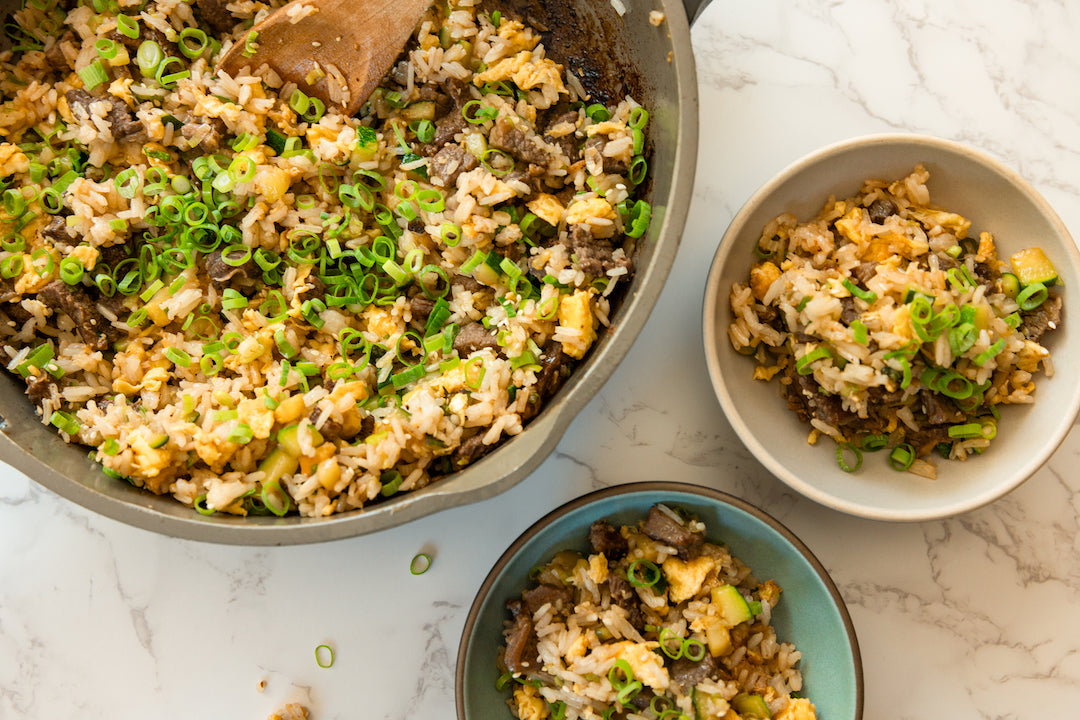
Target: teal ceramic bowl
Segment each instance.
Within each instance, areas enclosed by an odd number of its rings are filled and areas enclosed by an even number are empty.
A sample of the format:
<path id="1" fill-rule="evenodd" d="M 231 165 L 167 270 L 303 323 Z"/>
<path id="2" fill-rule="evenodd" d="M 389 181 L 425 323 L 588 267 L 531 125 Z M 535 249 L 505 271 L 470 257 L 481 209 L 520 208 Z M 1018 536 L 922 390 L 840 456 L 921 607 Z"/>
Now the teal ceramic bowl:
<path id="1" fill-rule="evenodd" d="M 748 564 L 759 579 L 774 579 L 783 589 L 782 600 L 771 615 L 779 640 L 793 642 L 802 653 L 803 693 L 817 705 L 817 717 L 830 720 L 860 720 L 863 712 L 863 680 L 860 652 L 852 622 L 840 595 L 822 564 L 792 532 L 761 510 L 728 494 L 699 486 L 676 483 L 655 482 L 621 485 L 588 494 L 555 510 L 526 530 L 504 553 L 487 576 L 472 605 L 461 637 L 456 668 L 456 704 L 458 720 L 512 720 L 506 693 L 495 690 L 497 655 L 501 644 L 506 601 L 519 596 L 526 589 L 529 570 L 564 548 L 588 551 L 588 526 L 602 517 L 617 525 L 641 521 L 656 502 L 683 507 L 706 524 L 708 540 L 726 543 L 734 555 Z"/>

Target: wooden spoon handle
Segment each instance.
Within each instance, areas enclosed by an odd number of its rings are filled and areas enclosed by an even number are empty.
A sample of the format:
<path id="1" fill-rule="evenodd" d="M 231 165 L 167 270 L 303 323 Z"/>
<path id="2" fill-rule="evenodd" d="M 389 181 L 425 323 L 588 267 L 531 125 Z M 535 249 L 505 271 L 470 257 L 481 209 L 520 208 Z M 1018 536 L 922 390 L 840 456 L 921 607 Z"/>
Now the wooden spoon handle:
<path id="1" fill-rule="evenodd" d="M 246 67 L 254 69 L 265 63 L 284 80 L 295 84 L 309 96 L 317 97 L 329 106 L 336 106 L 350 115 L 355 114 L 396 60 L 432 0 L 292 0 L 252 28 L 255 33 L 255 52 L 247 54 L 243 39 L 232 46 L 219 61 L 218 69 L 234 77 Z"/>

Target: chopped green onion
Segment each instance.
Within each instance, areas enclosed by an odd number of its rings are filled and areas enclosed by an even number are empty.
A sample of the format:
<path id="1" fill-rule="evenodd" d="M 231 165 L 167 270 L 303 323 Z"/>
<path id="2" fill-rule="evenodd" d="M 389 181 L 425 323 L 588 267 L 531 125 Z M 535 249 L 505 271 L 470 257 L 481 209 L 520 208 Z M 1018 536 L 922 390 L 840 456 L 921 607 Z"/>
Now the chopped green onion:
<path id="1" fill-rule="evenodd" d="M 413 557 L 410 563 L 410 573 L 413 575 L 421 575 L 427 572 L 432 563 L 432 559 L 430 555 L 426 553 L 419 553 Z"/>
<path id="2" fill-rule="evenodd" d="M 861 442 L 861 448 L 867 451 L 874 452 L 882 449 L 886 447 L 888 443 L 888 437 L 881 434 L 872 434 L 864 437 Z"/>
<path id="3" fill-rule="evenodd" d="M 207 496 L 205 493 L 198 496 L 193 502 L 193 506 L 196 511 L 203 515 L 212 515 L 216 512 L 214 508 L 209 508 L 206 504 Z"/>
<path id="4" fill-rule="evenodd" d="M 640 558 L 631 562 L 626 571 L 627 579 L 633 587 L 652 587 L 658 583 L 661 577 L 660 567 L 650 561 Z"/>
<path id="5" fill-rule="evenodd" d="M 948 427 L 948 434 L 950 438 L 964 439 L 977 438 L 982 436 L 983 430 L 983 426 L 979 423 L 966 423 L 968 424 L 955 425 Z"/>
<path id="6" fill-rule="evenodd" d="M 103 36 L 95 41 L 94 46 L 99 56 L 103 59 L 110 60 L 116 57 L 119 51 L 117 43 L 113 40 Z"/>
<path id="7" fill-rule="evenodd" d="M 136 63 L 144 77 L 155 77 L 159 66 L 165 57 L 163 50 L 158 43 L 152 40 L 146 40 L 140 44 L 136 54 Z"/>
<path id="8" fill-rule="evenodd" d="M 1023 288 L 1015 298 L 1021 310 L 1026 311 L 1034 310 L 1047 300 L 1049 294 L 1046 286 L 1040 282 L 1034 282 Z"/>
<path id="9" fill-rule="evenodd" d="M 850 473 L 858 470 L 861 466 L 863 459 L 860 449 L 855 447 L 849 443 L 837 443 L 836 455 L 837 463 L 842 471 Z M 853 454 L 855 459 L 854 466 L 848 463 L 846 457 L 847 452 Z"/>
<path id="10" fill-rule="evenodd" d="M 498 110 L 478 100 L 470 100 L 464 104 L 461 110 L 463 118 L 468 122 L 474 124 L 480 124 L 486 121 L 495 119 L 498 114 Z"/>
<path id="11" fill-rule="evenodd" d="M 830 351 L 822 346 L 817 348 L 805 354 L 796 361 L 796 371 L 801 375 L 812 375 L 813 369 L 809 366 L 816 361 L 831 357 Z"/>
<path id="12" fill-rule="evenodd" d="M 253 431 L 250 426 L 244 423 L 239 423 L 229 434 L 226 439 L 228 442 L 236 444 L 247 444 L 253 439 L 254 435 Z"/>
<path id="13" fill-rule="evenodd" d="M 915 453 L 914 448 L 909 444 L 905 443 L 896 446 L 890 453 L 888 457 L 888 462 L 893 469 L 899 471 L 905 471 L 911 467 L 915 459 Z"/>
<path id="14" fill-rule="evenodd" d="M 253 30 L 248 33 L 244 42 L 244 50 L 242 51 L 242 55 L 249 58 L 254 55 L 258 48 L 257 40 L 259 33 Z"/>
<path id="15" fill-rule="evenodd" d="M 334 650 L 328 645 L 322 644 L 315 647 L 315 657 L 317 665 L 321 668 L 327 669 L 333 666 L 334 662 Z"/>
<path id="16" fill-rule="evenodd" d="M 194 59 L 200 56 L 206 50 L 210 43 L 208 36 L 202 29 L 189 27 L 184 29 L 179 33 L 178 46 L 182 54 L 190 59 Z"/>
<path id="17" fill-rule="evenodd" d="M 979 335 L 979 331 L 973 323 L 966 322 L 949 329 L 948 339 L 953 355 L 958 357 L 968 351 L 975 343 Z"/>
<path id="18" fill-rule="evenodd" d="M 82 80 L 86 89 L 90 91 L 108 80 L 108 76 L 102 65 L 100 60 L 95 60 L 88 65 L 78 70 L 78 75 Z"/>
<path id="19" fill-rule="evenodd" d="M 192 360 L 189 354 L 183 350 L 175 347 L 170 347 L 165 350 L 165 357 L 175 364 L 181 367 L 186 367 L 190 366 Z"/>
<path id="20" fill-rule="evenodd" d="M 973 360 L 976 365 L 981 366 L 999 354 L 1005 349 L 1006 343 L 1006 339 L 1002 338 L 994 342 L 988 349 L 978 354 Z"/>
<path id="21" fill-rule="evenodd" d="M 850 326 L 853 332 L 853 338 L 856 343 L 864 346 L 868 345 L 868 332 L 864 323 L 857 319 L 852 321 Z"/>
<path id="22" fill-rule="evenodd" d="M 858 287 L 848 279 L 842 279 L 842 286 L 853 296 L 858 298 L 871 305 L 879 298 L 875 292 L 868 290 L 864 290 Z"/>
<path id="23" fill-rule="evenodd" d="M 291 498 L 281 487 L 278 481 L 276 480 L 262 486 L 261 495 L 261 499 L 266 508 L 279 517 L 285 515 L 291 508 Z M 281 502 L 271 501 L 271 497 L 280 497 Z"/>
<path id="24" fill-rule="evenodd" d="M 64 282 L 69 285 L 75 285 L 80 282 L 84 274 L 84 268 L 80 260 L 74 257 L 66 257 L 60 261 L 59 265 L 60 275 Z"/>
<path id="25" fill-rule="evenodd" d="M 117 28 L 121 33 L 127 37 L 134 39 L 138 38 L 140 34 L 139 28 L 137 20 L 129 16 L 122 14 L 116 15 Z"/>
<path id="26" fill-rule="evenodd" d="M 50 423 L 61 431 L 70 436 L 74 436 L 78 434 L 81 428 L 79 421 L 70 413 L 62 411 L 54 411 L 50 417 Z"/>
<path id="27" fill-rule="evenodd" d="M 611 119 L 611 113 L 605 106 L 599 103 L 596 103 L 585 107 L 585 115 L 596 123 L 604 122 Z"/>

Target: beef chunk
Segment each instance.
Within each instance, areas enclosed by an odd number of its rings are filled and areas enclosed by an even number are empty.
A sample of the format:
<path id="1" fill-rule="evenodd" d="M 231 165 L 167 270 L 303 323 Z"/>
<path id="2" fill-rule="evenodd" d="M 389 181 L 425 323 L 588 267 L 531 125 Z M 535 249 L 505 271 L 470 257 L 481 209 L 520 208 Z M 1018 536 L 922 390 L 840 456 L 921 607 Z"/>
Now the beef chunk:
<path id="1" fill-rule="evenodd" d="M 1026 338 L 1037 343 L 1046 332 L 1057 328 L 1061 320 L 1062 300 L 1061 295 L 1053 294 L 1035 310 L 1022 315 L 1023 320 L 1019 328 Z"/>
<path id="2" fill-rule="evenodd" d="M 51 376 L 44 373 L 28 378 L 26 394 L 35 405 L 39 404 L 45 399 L 51 396 L 52 390 L 56 385 Z"/>
<path id="3" fill-rule="evenodd" d="M 512 600 L 507 603 L 507 609 L 511 612 L 514 622 L 512 631 L 508 639 L 504 657 L 505 664 L 510 671 L 516 673 L 527 673 L 538 669 L 538 656 L 534 634 L 534 626 L 522 600 Z"/>
<path id="4" fill-rule="evenodd" d="M 580 114 L 576 111 L 567 111 L 556 116 L 547 124 L 544 130 L 543 139 L 550 144 L 556 145 L 565 154 L 572 164 L 581 158 L 575 134 L 571 133 L 556 138 L 550 134 L 553 129 L 568 123 L 576 125 Z"/>
<path id="5" fill-rule="evenodd" d="M 849 296 L 840 299 L 842 309 L 840 317 L 842 322 L 850 326 L 853 321 L 858 319 L 860 314 L 854 298 Z"/>
<path id="6" fill-rule="evenodd" d="M 49 67 L 54 70 L 66 71 L 72 69 L 72 67 L 62 49 L 63 43 L 74 45 L 76 41 L 76 36 L 73 30 L 66 30 L 45 52 L 45 59 Z"/>
<path id="7" fill-rule="evenodd" d="M 587 277 L 600 277 L 610 270 L 621 267 L 630 269 L 631 261 L 625 256 L 615 257 L 615 248 L 610 239 L 602 238 L 594 238 L 588 225 L 584 224 L 571 225 L 569 238 L 572 254 L 578 266 Z"/>
<path id="8" fill-rule="evenodd" d="M 669 668 L 670 678 L 680 686 L 685 692 L 713 674 L 717 663 L 709 652 L 705 652 L 704 656 L 701 660 L 696 662 L 684 657 L 672 662 Z"/>
<path id="9" fill-rule="evenodd" d="M 9 327 L 20 328 L 29 320 L 33 317 L 33 314 L 24 308 L 20 302 L 0 302 L 0 313 L 3 313 L 9 323 Z M 4 292 L 0 289 L 0 296 Z"/>
<path id="10" fill-rule="evenodd" d="M 54 216 L 50 222 L 43 228 L 40 231 L 41 236 L 49 241 L 54 245 L 74 245 L 78 243 L 79 238 L 70 231 L 67 225 L 66 218 L 62 216 Z"/>
<path id="11" fill-rule="evenodd" d="M 549 584 L 541 584 L 536 587 L 526 591 L 522 594 L 522 598 L 530 614 L 534 614 L 549 602 L 556 611 L 569 610 L 571 606 L 572 598 L 570 591 L 566 588 Z"/>
<path id="12" fill-rule="evenodd" d="M 617 529 L 605 520 L 601 519 L 591 524 L 589 532 L 589 542 L 594 552 L 603 554 L 610 561 L 615 561 L 625 556 L 628 551 L 628 542 Z"/>
<path id="13" fill-rule="evenodd" d="M 451 456 L 451 461 L 455 470 L 469 465 L 488 453 L 494 446 L 483 443 L 484 432 L 480 432 L 464 440 L 454 451 Z"/>
<path id="14" fill-rule="evenodd" d="M 842 408 L 842 402 L 838 397 L 824 394 L 811 376 L 798 375 L 791 366 L 785 373 L 795 382 L 788 386 L 785 392 L 789 408 L 794 411 L 802 422 L 807 422 L 812 418 L 816 418 L 837 428 L 844 424 L 845 414 Z"/>
<path id="15" fill-rule="evenodd" d="M 453 349 L 457 351 L 460 357 L 465 357 L 481 349 L 486 348 L 499 351 L 499 347 L 495 333 L 488 329 L 478 322 L 471 322 L 462 327 L 453 342 Z"/>
<path id="16" fill-rule="evenodd" d="M 534 393 L 525 409 L 521 414 L 523 422 L 527 422 L 536 416 L 544 403 L 557 392 L 571 371 L 572 359 L 562 351 L 561 344 L 556 343 L 556 347 L 545 352 L 539 360 L 542 369 L 537 377 L 537 381 L 534 387 Z"/>
<path id="17" fill-rule="evenodd" d="M 868 282 L 877 274 L 877 269 L 878 263 L 872 261 L 868 261 L 860 264 L 852 269 L 852 274 L 858 285 L 865 287 Z"/>
<path id="18" fill-rule="evenodd" d="M 684 560 L 694 558 L 700 555 L 702 545 L 704 540 L 701 534 L 691 532 L 665 512 L 654 505 L 650 510 L 646 520 L 642 527 L 642 532 L 651 538 L 657 541 L 675 548 L 680 558 Z"/>
<path id="19" fill-rule="evenodd" d="M 120 142 L 143 142 L 147 137 L 141 122 L 130 108 L 120 100 L 112 98 L 96 97 L 82 89 L 71 89 L 64 95 L 72 109 L 80 108 L 83 113 L 90 115 L 89 106 L 96 102 L 106 102 L 109 108 L 105 118 L 110 125 L 114 139 Z"/>
<path id="20" fill-rule="evenodd" d="M 417 295 L 410 300 L 410 311 L 413 322 L 417 322 L 421 325 L 425 325 L 434 307 L 435 302 L 424 295 Z"/>
<path id="21" fill-rule="evenodd" d="M 184 124 L 181 128 L 180 133 L 188 142 L 187 148 L 191 147 L 190 143 L 196 136 L 200 138 L 197 146 L 202 152 L 213 153 L 221 148 L 224 137 L 227 132 L 227 125 L 219 118 L 198 118 L 193 121 Z"/>
<path id="22" fill-rule="evenodd" d="M 644 628 L 645 622 L 644 615 L 640 605 L 639 599 L 633 587 L 624 575 L 617 573 L 610 573 L 608 579 L 608 584 L 611 601 L 627 612 L 627 619 L 630 624 L 640 631 Z"/>
<path id="23" fill-rule="evenodd" d="M 428 174 L 433 184 L 453 189 L 459 176 L 463 173 L 475 169 L 479 164 L 477 158 L 456 143 L 447 143 L 428 161 Z"/>
<path id="24" fill-rule="evenodd" d="M 898 210 L 897 206 L 891 199 L 883 198 L 877 198 L 867 209 L 870 221 L 877 224 L 883 224 L 889 216 L 897 214 Z"/>
<path id="25" fill-rule="evenodd" d="M 325 298 L 327 286 L 323 280 L 318 276 L 312 273 L 307 276 L 305 280 L 306 288 L 297 292 L 296 296 L 302 302 L 305 300 L 317 298 L 320 299 Z"/>
<path id="26" fill-rule="evenodd" d="M 341 423 L 329 418 L 319 426 L 318 423 L 323 413 L 322 409 L 314 408 L 309 416 L 310 422 L 318 427 L 318 431 L 325 441 L 335 441 L 344 438 L 343 427 Z"/>
<path id="27" fill-rule="evenodd" d="M 588 163 L 591 160 L 602 166 L 602 169 L 605 174 L 625 174 L 627 170 L 626 164 L 612 157 L 604 156 L 603 151 L 607 144 L 606 140 L 598 136 L 594 136 L 585 142 L 583 152 L 585 158 Z"/>
<path id="28" fill-rule="evenodd" d="M 923 427 L 918 431 L 906 431 L 904 440 L 915 449 L 918 458 L 931 452 L 939 443 L 952 443 L 954 439 L 949 436 L 947 425 Z"/>
<path id="29" fill-rule="evenodd" d="M 104 318 L 87 292 L 77 286 L 71 287 L 61 280 L 56 280 L 45 286 L 38 294 L 38 299 L 53 310 L 66 314 L 74 323 L 85 343 L 95 350 L 102 351 L 108 349 L 115 333 L 110 323 Z"/>
<path id="30" fill-rule="evenodd" d="M 195 5 L 199 17 L 204 24 L 208 26 L 218 35 L 231 33 L 238 21 L 227 9 L 227 0 L 195 0 Z"/>
<path id="31" fill-rule="evenodd" d="M 931 425 L 942 425 L 960 423 L 964 421 L 965 417 L 951 401 L 927 389 L 922 389 L 919 394 L 923 411 L 927 417 L 927 422 Z"/>
<path id="32" fill-rule="evenodd" d="M 528 134 L 511 121 L 505 118 L 496 122 L 489 135 L 489 144 L 493 147 L 505 151 L 517 159 L 529 163 L 533 163 L 546 167 L 550 159 L 548 153 L 541 145 L 538 139 Z"/>
<path id="33" fill-rule="evenodd" d="M 204 257 L 204 268 L 213 285 L 219 289 L 232 285 L 248 283 L 261 276 L 261 272 L 254 260 L 250 258 L 240 265 L 235 266 L 225 262 L 220 251 L 214 251 Z"/>

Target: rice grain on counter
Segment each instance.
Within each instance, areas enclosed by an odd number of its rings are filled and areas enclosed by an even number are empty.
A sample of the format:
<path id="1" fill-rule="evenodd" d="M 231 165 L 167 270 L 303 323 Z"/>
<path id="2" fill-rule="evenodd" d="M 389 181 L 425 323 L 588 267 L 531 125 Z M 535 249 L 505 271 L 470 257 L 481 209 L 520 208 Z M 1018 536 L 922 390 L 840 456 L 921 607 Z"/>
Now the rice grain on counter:
<path id="1" fill-rule="evenodd" d="M 0 351 L 43 416 L 68 441 L 88 445 L 107 473 L 204 512 L 330 515 L 415 489 L 475 461 L 535 418 L 609 322 L 613 300 L 631 276 L 634 243 L 648 227 L 651 208 L 634 194 L 646 175 L 645 110 L 628 97 L 612 107 L 590 102 L 577 79 L 548 57 L 537 32 L 516 20 L 479 13 L 476 0 L 439 4 L 427 13 L 400 59 L 356 117 L 344 117 L 262 67 L 232 77 L 215 73 L 214 59 L 281 3 L 159 0 L 80 4 L 43 0 L 16 12 L 15 49 L 0 55 L 0 192 Z"/>
<path id="2" fill-rule="evenodd" d="M 999 258 L 992 233 L 969 235 L 971 220 L 930 204 L 929 172 L 919 164 L 909 176 L 892 182 L 868 179 L 857 196 L 838 201 L 830 197 L 815 219 L 803 223 L 787 213 L 766 225 L 755 250 L 758 257 L 746 281 L 734 284 L 730 295 L 733 318 L 727 333 L 735 349 L 755 359 L 753 378 L 767 382 L 776 377 L 790 409 L 811 426 L 810 443 L 825 434 L 837 442 L 837 463 L 846 471 L 858 470 L 863 452 L 889 448 L 889 465 L 929 478 L 937 476 L 930 452 L 959 461 L 987 449 L 997 432 L 1000 405 L 1034 403 L 1035 374 L 1053 374 L 1049 350 L 1041 343 L 1061 322 L 1062 300 L 1055 287 L 1057 272 L 1039 247 L 1012 254 L 1008 263 Z"/>

